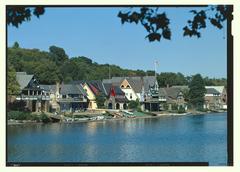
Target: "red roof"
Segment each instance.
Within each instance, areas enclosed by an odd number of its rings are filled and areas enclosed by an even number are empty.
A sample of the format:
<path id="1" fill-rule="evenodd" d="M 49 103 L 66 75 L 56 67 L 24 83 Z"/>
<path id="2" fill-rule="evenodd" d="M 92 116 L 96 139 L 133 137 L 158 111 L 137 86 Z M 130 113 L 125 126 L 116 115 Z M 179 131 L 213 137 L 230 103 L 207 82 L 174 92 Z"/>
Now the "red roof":
<path id="1" fill-rule="evenodd" d="M 98 95 L 99 94 L 99 90 L 91 84 L 88 84 L 88 85 L 94 94 L 94 95 Z"/>

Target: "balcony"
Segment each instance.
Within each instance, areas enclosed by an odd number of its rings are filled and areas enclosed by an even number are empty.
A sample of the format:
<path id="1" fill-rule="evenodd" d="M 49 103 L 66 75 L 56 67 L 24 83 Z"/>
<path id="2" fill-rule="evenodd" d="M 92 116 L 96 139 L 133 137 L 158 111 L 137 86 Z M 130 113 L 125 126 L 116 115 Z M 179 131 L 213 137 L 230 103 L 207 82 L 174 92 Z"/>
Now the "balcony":
<path id="1" fill-rule="evenodd" d="M 49 101 L 50 100 L 50 96 L 44 95 L 20 95 L 16 97 L 16 100 L 44 100 Z"/>
<path id="2" fill-rule="evenodd" d="M 57 102 L 87 102 L 87 99 L 85 98 L 77 98 L 79 97 L 74 98 L 68 97 L 70 98 L 57 98 Z"/>
<path id="3" fill-rule="evenodd" d="M 166 102 L 168 100 L 165 98 L 159 98 L 158 100 L 162 102 Z"/>

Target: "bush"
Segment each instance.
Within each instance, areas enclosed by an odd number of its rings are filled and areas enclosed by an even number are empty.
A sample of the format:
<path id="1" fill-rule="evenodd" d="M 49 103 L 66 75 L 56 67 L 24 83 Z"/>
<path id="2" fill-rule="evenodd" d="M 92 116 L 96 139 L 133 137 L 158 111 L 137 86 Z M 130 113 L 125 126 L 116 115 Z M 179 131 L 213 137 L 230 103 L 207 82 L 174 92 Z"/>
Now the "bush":
<path id="1" fill-rule="evenodd" d="M 137 110 L 141 109 L 140 106 L 139 100 L 137 99 L 136 101 L 132 100 L 129 102 L 128 107 L 129 109 L 133 109 Z"/>
<path id="2" fill-rule="evenodd" d="M 40 116 L 40 120 L 44 123 L 48 123 L 52 121 L 51 120 L 46 114 L 42 113 Z"/>
<path id="3" fill-rule="evenodd" d="M 172 104 L 172 110 L 178 110 L 178 105 L 176 104 Z"/>
<path id="4" fill-rule="evenodd" d="M 104 102 L 105 104 L 106 98 L 103 93 L 100 93 L 100 94 L 96 96 L 96 103 L 98 108 L 106 108 Z"/>
<path id="5" fill-rule="evenodd" d="M 178 113 L 185 113 L 186 112 L 184 107 L 182 106 L 180 106 L 178 110 Z"/>
<path id="6" fill-rule="evenodd" d="M 29 112 L 17 111 L 9 111 L 7 114 L 8 121 L 9 119 L 20 120 L 30 120 L 32 116 Z"/>
<path id="7" fill-rule="evenodd" d="M 163 105 L 163 109 L 166 110 L 168 110 L 168 106 L 169 107 L 167 103 L 164 103 Z"/>
<path id="8" fill-rule="evenodd" d="M 8 103 L 8 109 L 12 111 L 26 111 L 25 106 L 26 106 L 26 102 L 24 101 L 13 101 L 15 102 Z"/>

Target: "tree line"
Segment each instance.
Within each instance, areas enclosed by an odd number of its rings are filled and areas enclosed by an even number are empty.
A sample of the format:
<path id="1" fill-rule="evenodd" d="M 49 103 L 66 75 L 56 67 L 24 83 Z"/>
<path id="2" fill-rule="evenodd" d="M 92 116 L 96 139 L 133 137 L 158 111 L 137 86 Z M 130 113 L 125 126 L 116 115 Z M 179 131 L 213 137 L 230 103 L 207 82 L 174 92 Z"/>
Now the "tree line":
<path id="1" fill-rule="evenodd" d="M 111 77 L 113 76 L 119 77 L 130 76 L 151 76 L 155 74 L 153 70 L 144 71 L 142 70 L 136 70 L 124 69 L 116 65 L 107 64 L 100 64 L 93 62 L 90 58 L 82 56 L 74 57 L 69 58 L 64 49 L 60 47 L 54 46 L 50 46 L 48 51 L 41 51 L 38 49 L 27 49 L 21 48 L 16 41 L 12 47 L 8 47 L 7 51 L 8 87 L 8 93 L 12 94 L 16 91 L 13 90 L 18 90 L 15 78 L 16 72 L 23 71 L 29 74 L 34 74 L 41 84 L 54 84 L 57 82 L 61 82 L 68 83 L 74 80 L 100 80 L 104 79 L 109 78 L 109 73 Z M 189 84 L 193 76 L 185 76 L 181 73 L 164 72 L 157 75 L 157 79 L 160 86 L 161 87 L 176 85 L 189 85 Z M 227 80 L 224 78 L 207 78 L 203 78 L 205 85 L 227 85 Z"/>

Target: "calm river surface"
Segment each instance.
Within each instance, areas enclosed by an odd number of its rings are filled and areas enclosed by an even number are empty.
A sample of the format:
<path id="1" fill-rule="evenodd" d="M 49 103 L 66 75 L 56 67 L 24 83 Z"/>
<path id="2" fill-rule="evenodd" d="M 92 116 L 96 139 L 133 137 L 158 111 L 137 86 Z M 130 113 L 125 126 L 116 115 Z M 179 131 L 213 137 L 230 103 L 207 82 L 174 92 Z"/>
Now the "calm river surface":
<path id="1" fill-rule="evenodd" d="M 219 113 L 217 114 L 178 116 L 172 116 L 156 118 L 120 120 L 116 121 L 107 121 L 91 122 L 71 124 L 61 124 L 57 123 L 51 124 L 46 124 L 16 125 L 8 126 L 8 147 L 7 151 L 8 157 L 8 162 L 195 162 L 208 162 L 212 165 L 226 165 L 227 161 L 227 113 Z"/>

